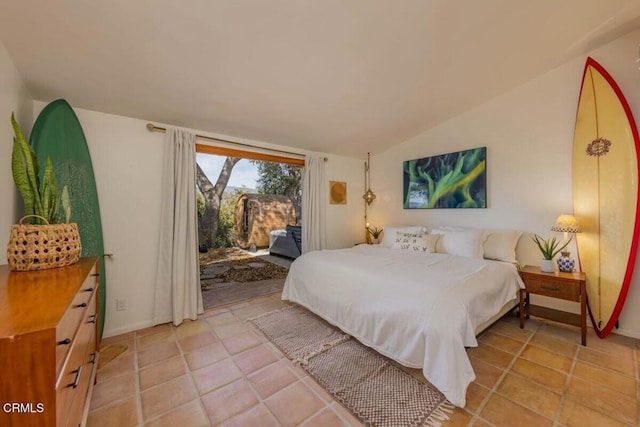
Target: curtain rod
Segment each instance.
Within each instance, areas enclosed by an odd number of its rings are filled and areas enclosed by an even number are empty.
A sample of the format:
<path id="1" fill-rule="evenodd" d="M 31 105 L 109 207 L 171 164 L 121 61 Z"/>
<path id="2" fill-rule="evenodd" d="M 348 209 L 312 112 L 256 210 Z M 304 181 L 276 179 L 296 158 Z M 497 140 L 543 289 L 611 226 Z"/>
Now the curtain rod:
<path id="1" fill-rule="evenodd" d="M 204 135 L 196 134 L 196 137 L 202 139 L 230 144 L 256 149 L 264 150 L 268 151 L 275 152 L 304 157 L 304 154 L 298 153 L 282 150 L 276 149 L 257 146 L 249 144 L 232 141 L 227 140 L 219 138 L 211 137 Z M 147 123 L 146 127 L 150 131 L 155 131 L 166 132 L 166 128 L 155 125 L 151 123 Z M 328 157 L 324 157 L 324 162 L 328 161 Z"/>

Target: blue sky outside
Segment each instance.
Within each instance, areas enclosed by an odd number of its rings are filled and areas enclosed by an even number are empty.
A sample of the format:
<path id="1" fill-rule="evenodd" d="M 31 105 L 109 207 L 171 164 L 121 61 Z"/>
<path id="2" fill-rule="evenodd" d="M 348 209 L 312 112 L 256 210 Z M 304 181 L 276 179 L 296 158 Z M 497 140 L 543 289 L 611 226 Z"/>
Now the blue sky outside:
<path id="1" fill-rule="evenodd" d="M 243 187 L 255 189 L 257 185 L 258 174 L 256 165 L 252 164 L 250 160 L 246 159 L 242 159 L 233 168 L 228 185 L 234 187 Z M 200 153 L 196 153 L 196 160 L 211 182 L 215 184 L 223 165 L 226 157 L 222 156 Z"/>

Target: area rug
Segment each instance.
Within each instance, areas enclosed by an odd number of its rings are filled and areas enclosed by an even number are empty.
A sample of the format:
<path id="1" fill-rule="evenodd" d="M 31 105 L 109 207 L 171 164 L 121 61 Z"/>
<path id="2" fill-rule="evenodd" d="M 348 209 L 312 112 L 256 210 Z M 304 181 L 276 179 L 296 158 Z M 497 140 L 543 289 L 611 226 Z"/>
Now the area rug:
<path id="1" fill-rule="evenodd" d="M 393 364 L 390 360 L 365 346 L 308 311 L 297 306 L 292 306 L 284 309 L 268 313 L 249 320 L 275 345 L 290 359 L 297 363 L 332 395 L 363 422 L 373 426 L 439 426 L 439 421 L 446 420 L 453 407 L 439 391 L 429 384 L 425 384 Z"/>
<path id="2" fill-rule="evenodd" d="M 311 357 L 333 346 L 348 340 L 350 336 L 335 328 L 313 314 L 296 306 L 290 306 L 282 309 L 267 313 L 249 320 L 260 330 L 290 359 L 299 364 L 306 364 Z"/>

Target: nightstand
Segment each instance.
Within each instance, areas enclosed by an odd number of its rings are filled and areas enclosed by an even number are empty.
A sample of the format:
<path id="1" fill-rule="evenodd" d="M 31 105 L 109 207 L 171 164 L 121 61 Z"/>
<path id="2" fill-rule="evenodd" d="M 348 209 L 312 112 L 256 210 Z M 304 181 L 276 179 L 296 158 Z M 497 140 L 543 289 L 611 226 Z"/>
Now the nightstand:
<path id="1" fill-rule="evenodd" d="M 524 266 L 519 272 L 526 288 L 519 291 L 519 304 L 520 328 L 524 328 L 524 319 L 532 315 L 581 327 L 582 346 L 586 346 L 586 275 L 582 272 L 567 273 L 563 272 L 546 273 L 541 271 L 539 267 L 531 266 Z M 534 294 L 571 301 L 580 302 L 580 315 L 533 305 L 529 304 L 529 294 Z"/>

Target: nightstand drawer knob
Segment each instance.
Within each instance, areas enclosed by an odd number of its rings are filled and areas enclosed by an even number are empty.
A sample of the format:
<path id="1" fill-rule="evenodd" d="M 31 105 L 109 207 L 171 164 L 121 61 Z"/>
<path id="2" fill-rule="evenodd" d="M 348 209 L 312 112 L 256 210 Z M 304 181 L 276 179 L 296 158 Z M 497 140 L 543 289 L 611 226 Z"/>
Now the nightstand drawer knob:
<path id="1" fill-rule="evenodd" d="M 541 285 L 541 289 L 557 292 L 561 290 L 559 287 L 554 287 Z"/>

